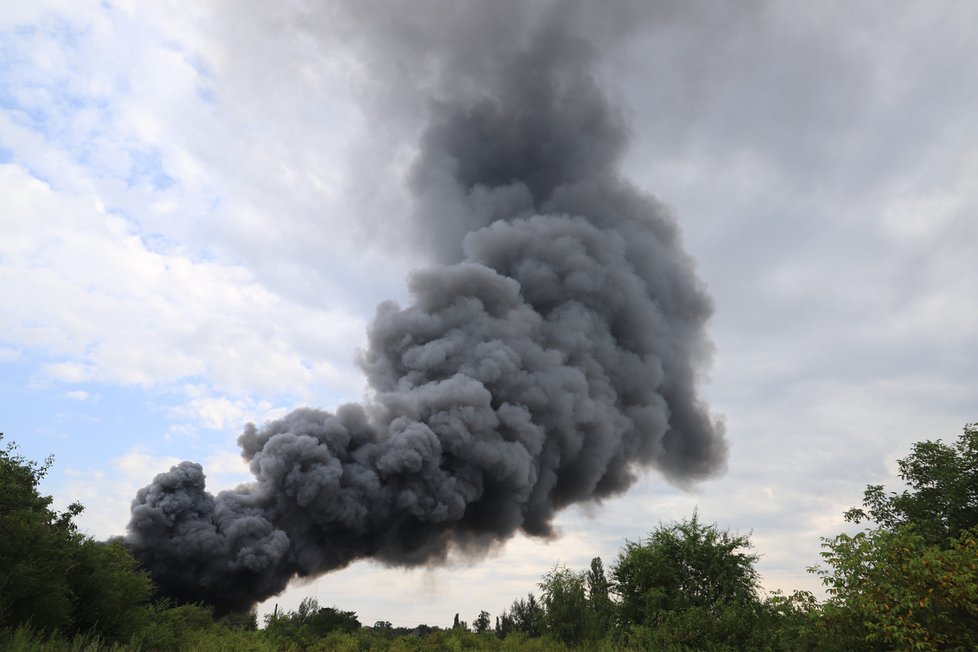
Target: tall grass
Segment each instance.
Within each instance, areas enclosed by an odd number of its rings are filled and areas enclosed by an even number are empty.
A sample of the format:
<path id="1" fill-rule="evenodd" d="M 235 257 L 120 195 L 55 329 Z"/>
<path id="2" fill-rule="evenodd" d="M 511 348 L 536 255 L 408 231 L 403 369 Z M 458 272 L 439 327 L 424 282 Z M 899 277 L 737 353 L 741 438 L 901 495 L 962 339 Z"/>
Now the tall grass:
<path id="1" fill-rule="evenodd" d="M 21 626 L 12 630 L 8 629 L 0 630 L 0 648 L 6 652 L 125 652 L 134 649 L 130 646 L 123 646 L 116 644 L 106 644 L 94 633 L 78 634 L 70 638 L 64 638 L 56 631 L 48 633 L 39 632 L 27 626 Z"/>

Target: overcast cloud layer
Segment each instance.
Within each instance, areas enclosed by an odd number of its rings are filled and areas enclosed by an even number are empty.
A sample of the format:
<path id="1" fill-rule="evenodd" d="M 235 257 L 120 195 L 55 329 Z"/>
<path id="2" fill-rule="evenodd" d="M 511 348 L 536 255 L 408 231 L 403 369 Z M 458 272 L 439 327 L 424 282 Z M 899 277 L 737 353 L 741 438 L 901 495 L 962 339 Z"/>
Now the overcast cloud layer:
<path id="1" fill-rule="evenodd" d="M 36 458 L 54 452 L 57 464 L 47 487 L 63 504 L 77 497 L 89 507 L 82 523 L 99 537 L 122 532 L 135 488 L 179 459 L 201 459 L 215 488 L 246 478 L 230 451 L 243 422 L 276 417 L 303 403 L 327 407 L 359 398 L 364 382 L 352 361 L 379 300 L 406 298 L 403 275 L 439 249 L 434 241 L 401 246 L 411 232 L 410 178 L 432 73 L 425 64 L 371 52 L 363 18 L 342 10 L 305 15 L 299 7 L 213 3 L 198 7 L 70 2 L 0 9 L 0 230 L 0 429 Z M 599 79 L 622 109 L 632 137 L 624 176 L 669 206 L 715 304 L 709 332 L 717 348 L 706 398 L 725 418 L 730 450 L 727 474 L 683 494 L 653 475 L 592 513 L 567 512 L 556 521 L 564 536 L 551 544 L 511 541 L 497 557 L 472 568 L 405 572 L 360 564 L 288 592 L 279 602 L 293 607 L 306 593 L 358 612 L 364 621 L 449 623 L 454 612 L 497 611 L 530 588 L 556 558 L 581 567 L 596 553 L 610 561 L 621 543 L 698 506 L 704 518 L 754 535 L 767 588 L 815 587 L 803 568 L 817 561 L 818 538 L 841 528 L 841 513 L 869 482 L 893 482 L 894 462 L 920 437 L 952 437 L 974 416 L 978 358 L 978 265 L 978 126 L 972 114 L 978 103 L 978 11 L 967 3 L 819 4 L 663 3 L 649 14 L 641 3 L 583 16 L 599 54 Z M 423 11 L 415 11 L 415 39 L 435 49 L 454 39 L 477 40 L 484 30 L 427 32 Z M 513 47 L 502 40 L 472 45 L 488 53 Z M 416 50 L 418 42 L 390 42 L 390 52 Z"/>

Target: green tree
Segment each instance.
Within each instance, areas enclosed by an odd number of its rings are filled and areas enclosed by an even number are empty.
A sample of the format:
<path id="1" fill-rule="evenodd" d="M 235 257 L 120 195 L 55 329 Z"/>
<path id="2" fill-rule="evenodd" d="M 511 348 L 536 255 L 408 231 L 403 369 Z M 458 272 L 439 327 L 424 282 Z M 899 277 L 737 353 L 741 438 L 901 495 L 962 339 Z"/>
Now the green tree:
<path id="1" fill-rule="evenodd" d="M 81 504 L 73 503 L 62 514 L 51 509 L 52 497 L 39 494 L 38 486 L 51 467 L 52 458 L 39 465 L 16 454 L 13 443 L 0 448 L 0 627 L 27 624 L 42 631 L 59 630 L 66 633 L 91 633 L 109 641 L 126 642 L 146 621 L 152 585 L 148 575 L 139 569 L 136 560 L 119 542 L 102 543 L 80 535 L 72 519 L 82 511 Z"/>
<path id="2" fill-rule="evenodd" d="M 73 555 L 77 533 L 72 520 L 83 508 L 77 503 L 70 505 L 65 512 L 59 513 L 51 509 L 52 497 L 39 495 L 38 484 L 51 468 L 52 458 L 39 465 L 16 454 L 16 446 L 12 443 L 0 448 L 0 626 L 16 626 L 28 623 L 37 629 L 50 630 L 69 626 L 72 609 L 72 595 L 68 577 L 74 562 Z"/>
<path id="3" fill-rule="evenodd" d="M 586 578 L 588 593 L 588 602 L 591 612 L 591 616 L 597 637 L 602 637 L 608 633 L 613 625 L 614 619 L 614 605 L 610 597 L 610 583 L 607 578 L 600 557 L 593 557 Z"/>
<path id="4" fill-rule="evenodd" d="M 824 625 L 836 639 L 869 649 L 978 649 L 978 426 L 969 423 L 956 443 L 927 441 L 914 444 L 911 454 L 899 461 L 900 476 L 908 485 L 902 492 L 886 492 L 882 485 L 869 485 L 864 495 L 863 507 L 850 509 L 845 516 L 851 522 L 874 521 L 878 527 L 823 540 L 823 557 L 829 568 L 817 567 L 811 570 L 820 575 L 830 597 L 824 608 Z"/>
<path id="5" fill-rule="evenodd" d="M 758 620 L 749 644 L 745 648 L 770 652 L 798 652 L 820 650 L 854 650 L 859 648 L 826 638 L 822 607 L 811 592 L 799 590 L 786 594 L 779 590 L 770 594 L 763 602 Z"/>
<path id="6" fill-rule="evenodd" d="M 257 613 L 254 609 L 248 612 L 240 613 L 231 612 L 218 619 L 218 623 L 229 629 L 248 632 L 257 631 L 258 625 Z"/>
<path id="7" fill-rule="evenodd" d="M 899 526 L 894 530 L 868 530 L 851 536 L 843 534 L 825 542 L 823 556 L 833 570 L 820 570 L 829 598 L 826 613 L 835 629 L 844 631 L 878 649 L 938 650 L 945 649 L 978 650 L 978 529 L 962 531 L 962 537 L 952 539 L 947 547 L 932 545 L 911 527 Z"/>
<path id="8" fill-rule="evenodd" d="M 759 556 L 748 552 L 752 547 L 748 536 L 736 536 L 718 529 L 716 525 L 703 525 L 695 512 L 690 519 L 661 526 L 651 533 L 645 541 L 627 542 L 612 569 L 615 593 L 619 594 L 621 615 L 625 623 L 654 624 L 659 613 L 695 607 L 713 610 L 728 605 L 753 605 L 758 603 L 759 576 L 754 566 Z"/>
<path id="9" fill-rule="evenodd" d="M 567 644 L 578 644 L 592 638 L 591 624 L 592 620 L 587 598 L 585 573 L 569 569 L 565 566 L 555 565 L 553 569 L 545 575 L 539 585 L 542 591 L 542 601 L 544 609 L 543 621 L 547 632 L 560 641 Z"/>
<path id="10" fill-rule="evenodd" d="M 181 650 L 190 648 L 190 640 L 194 633 L 205 632 L 215 627 L 213 607 L 196 604 L 175 605 L 167 600 L 162 600 L 151 607 L 147 625 L 140 629 L 133 641 L 137 649 L 160 650 Z"/>
<path id="11" fill-rule="evenodd" d="M 714 525 L 703 525 L 695 512 L 690 519 L 659 526 L 645 541 L 627 542 L 611 571 L 614 590 L 619 597 L 619 613 L 623 626 L 630 628 L 631 646 L 659 649 L 701 649 L 708 644 L 713 646 L 744 647 L 751 638 L 760 611 L 759 576 L 754 566 L 759 556 L 748 552 L 752 547 L 748 536 L 732 535 Z"/>
<path id="12" fill-rule="evenodd" d="M 73 631 L 81 632 L 96 631 L 103 639 L 125 643 L 145 625 L 149 612 L 147 608 L 154 588 L 147 572 L 139 570 L 137 561 L 120 542 L 103 543 L 86 538 L 76 542 L 74 552 L 74 563 L 68 575 L 68 581 L 71 588 L 73 605 L 71 621 Z"/>
<path id="13" fill-rule="evenodd" d="M 453 624 L 453 629 L 468 630 L 468 624 L 464 621 L 459 620 L 459 613 L 456 613 L 454 617 Z"/>
<path id="14" fill-rule="evenodd" d="M 490 613 L 482 609 L 473 624 L 476 633 L 481 634 L 488 632 L 491 626 Z"/>
<path id="15" fill-rule="evenodd" d="M 312 637 L 321 637 L 328 633 L 336 631 L 349 633 L 360 628 L 361 624 L 353 611 L 342 611 L 334 607 L 320 607 L 316 598 L 310 596 L 303 599 L 295 612 L 290 612 L 285 616 L 293 626 L 303 629 Z"/>
<path id="16" fill-rule="evenodd" d="M 902 525 L 912 525 L 918 534 L 929 544 L 946 545 L 963 531 L 978 526 L 978 424 L 966 424 L 961 435 L 955 443 L 947 444 L 940 440 L 914 443 L 911 455 L 898 461 L 899 476 L 908 486 L 904 491 L 887 493 L 882 485 L 869 485 L 864 493 L 863 507 L 850 509 L 846 514 L 846 520 L 858 523 L 864 520 L 874 521 L 880 528 L 891 531 Z"/>
<path id="17" fill-rule="evenodd" d="M 496 617 L 494 632 L 498 638 L 503 639 L 512 632 L 514 631 L 514 625 L 512 617 L 505 609 L 500 615 Z"/>
<path id="18" fill-rule="evenodd" d="M 515 600 L 511 606 L 508 614 L 503 613 L 503 637 L 511 631 L 519 632 L 531 637 L 537 637 L 541 635 L 544 627 L 544 611 L 540 604 L 532 593 L 528 593 L 527 598 Z"/>

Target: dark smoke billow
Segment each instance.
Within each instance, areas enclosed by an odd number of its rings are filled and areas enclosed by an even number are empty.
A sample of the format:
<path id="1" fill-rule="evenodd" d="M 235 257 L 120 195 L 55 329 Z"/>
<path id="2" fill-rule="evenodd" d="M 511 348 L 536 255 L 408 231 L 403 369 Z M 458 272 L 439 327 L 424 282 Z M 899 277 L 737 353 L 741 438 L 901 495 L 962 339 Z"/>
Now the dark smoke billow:
<path id="1" fill-rule="evenodd" d="M 712 306 L 680 243 L 676 224 L 660 206 L 621 180 L 617 168 L 627 139 L 622 120 L 590 76 L 590 47 L 556 22 L 542 26 L 524 47 L 481 69 L 481 78 L 465 79 L 465 70 L 450 71 L 468 90 L 433 102 L 409 184 L 417 200 L 418 225 L 444 265 L 413 273 L 409 281 L 412 305 L 381 304 L 369 331 L 369 344 L 360 361 L 374 393 L 366 403 L 340 406 L 334 413 L 304 407 L 258 429 L 249 423 L 238 441 L 255 477 L 254 483 L 214 495 L 206 493 L 202 466 L 187 461 L 158 476 L 134 498 L 126 542 L 165 593 L 181 600 L 204 600 L 222 611 L 241 610 L 283 590 L 291 578 L 315 576 L 367 557 L 400 566 L 442 561 L 451 550 L 476 556 L 521 530 L 537 537 L 551 535 L 554 512 L 573 503 L 598 500 L 627 490 L 642 468 L 656 468 L 674 483 L 684 484 L 721 470 L 726 452 L 722 431 L 696 393 L 697 372 L 710 355 L 704 327 Z M 443 66 L 451 67 L 454 53 L 445 53 Z"/>

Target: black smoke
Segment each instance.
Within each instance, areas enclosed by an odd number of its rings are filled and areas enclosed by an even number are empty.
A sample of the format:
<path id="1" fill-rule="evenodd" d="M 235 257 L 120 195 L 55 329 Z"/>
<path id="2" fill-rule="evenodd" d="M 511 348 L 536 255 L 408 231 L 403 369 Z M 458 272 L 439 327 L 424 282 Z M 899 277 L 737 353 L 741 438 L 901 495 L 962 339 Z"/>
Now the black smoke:
<path id="1" fill-rule="evenodd" d="M 452 552 L 476 556 L 518 532 L 549 537 L 555 512 L 573 503 L 595 501 L 625 491 L 643 469 L 654 468 L 680 486 L 722 470 L 726 449 L 722 431 L 696 393 L 697 374 L 709 359 L 710 345 L 703 329 L 712 305 L 680 241 L 676 223 L 661 206 L 620 178 L 619 165 L 629 137 L 620 113 L 607 99 L 594 77 L 595 49 L 557 13 L 536 23 L 519 46 L 474 66 L 461 45 L 436 55 L 443 84 L 427 103 L 429 116 L 408 182 L 415 199 L 416 224 L 442 265 L 413 273 L 408 282 L 414 300 L 406 308 L 387 302 L 378 307 L 361 364 L 373 391 L 368 401 L 328 411 L 304 408 L 259 428 L 249 424 L 238 440 L 256 481 L 214 496 L 206 492 L 202 466 L 187 461 L 156 477 L 134 500 L 126 542 L 163 591 L 181 600 L 204 600 L 223 610 L 241 610 L 284 589 L 291 578 L 315 576 L 367 557 L 397 566 L 436 563 Z"/>

